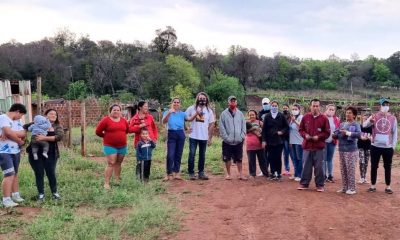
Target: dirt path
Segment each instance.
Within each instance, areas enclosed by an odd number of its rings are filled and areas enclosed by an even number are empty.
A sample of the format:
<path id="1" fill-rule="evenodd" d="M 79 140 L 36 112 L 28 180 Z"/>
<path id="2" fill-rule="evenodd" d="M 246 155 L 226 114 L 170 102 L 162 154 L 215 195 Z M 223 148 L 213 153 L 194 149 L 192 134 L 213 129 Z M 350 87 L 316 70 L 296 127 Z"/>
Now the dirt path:
<path id="1" fill-rule="evenodd" d="M 384 177 L 382 164 L 378 171 L 378 193 L 366 193 L 367 185 L 358 185 L 358 193 L 352 196 L 336 193 L 341 183 L 337 153 L 335 156 L 335 172 L 336 182 L 326 184 L 326 193 L 316 193 L 314 184 L 310 184 L 311 190 L 303 191 L 296 190 L 298 183 L 285 177 L 283 182 L 271 182 L 259 177 L 257 179 L 245 182 L 237 180 L 227 181 L 221 176 L 214 176 L 208 181 L 196 181 L 172 182 L 169 188 L 169 193 L 180 196 L 179 206 L 185 213 L 182 230 L 170 239 L 194 239 L 198 240 L 211 239 L 248 239 L 252 240 L 261 239 L 381 239 L 400 239 L 400 197 L 399 182 L 400 170 L 397 166 L 393 171 L 392 184 L 395 194 L 389 195 L 384 193 Z M 395 162 L 400 162 L 397 155 Z M 358 170 L 356 174 L 358 180 Z"/>

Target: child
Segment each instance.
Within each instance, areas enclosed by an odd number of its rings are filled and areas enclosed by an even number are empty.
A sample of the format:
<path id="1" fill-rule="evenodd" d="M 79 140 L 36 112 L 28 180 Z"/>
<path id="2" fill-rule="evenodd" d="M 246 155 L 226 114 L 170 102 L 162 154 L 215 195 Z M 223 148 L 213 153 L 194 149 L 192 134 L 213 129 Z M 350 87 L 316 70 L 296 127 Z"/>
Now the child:
<path id="1" fill-rule="evenodd" d="M 358 142 L 359 157 L 360 179 L 358 183 L 363 184 L 368 182 L 366 178 L 366 176 L 370 154 L 371 141 L 372 133 L 372 125 L 368 127 L 361 127 L 361 131 L 362 133 L 360 138 Z M 369 113 L 365 113 L 362 117 L 362 123 L 363 123 L 367 120 L 370 115 Z"/>
<path id="2" fill-rule="evenodd" d="M 38 160 L 38 152 L 40 147 L 42 147 L 42 155 L 46 158 L 48 158 L 49 143 L 46 141 L 37 141 L 35 136 L 40 135 L 47 136 L 47 131 L 51 126 L 51 124 L 49 120 L 45 117 L 40 115 L 35 115 L 33 124 L 28 127 L 28 131 L 32 132 L 31 143 L 32 152 L 34 159 L 34 160 Z"/>
<path id="3" fill-rule="evenodd" d="M 146 181 L 147 182 L 149 180 L 151 163 L 152 156 L 152 152 L 156 145 L 150 138 L 149 135 L 149 130 L 146 128 L 142 128 L 140 134 L 140 139 L 137 145 L 136 153 L 137 155 L 137 160 L 136 173 L 140 180 L 142 181 Z"/>

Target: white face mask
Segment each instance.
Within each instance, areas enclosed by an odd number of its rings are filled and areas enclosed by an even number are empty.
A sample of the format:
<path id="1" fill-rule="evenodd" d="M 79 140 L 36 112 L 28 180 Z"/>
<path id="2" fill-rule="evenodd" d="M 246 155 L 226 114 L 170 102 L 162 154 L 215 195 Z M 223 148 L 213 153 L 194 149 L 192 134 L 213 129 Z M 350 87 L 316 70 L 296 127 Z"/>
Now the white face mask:
<path id="1" fill-rule="evenodd" d="M 300 111 L 298 110 L 292 110 L 291 113 L 296 116 L 299 115 Z"/>
<path id="2" fill-rule="evenodd" d="M 387 113 L 389 110 L 389 106 L 381 106 L 381 111 L 385 113 Z"/>

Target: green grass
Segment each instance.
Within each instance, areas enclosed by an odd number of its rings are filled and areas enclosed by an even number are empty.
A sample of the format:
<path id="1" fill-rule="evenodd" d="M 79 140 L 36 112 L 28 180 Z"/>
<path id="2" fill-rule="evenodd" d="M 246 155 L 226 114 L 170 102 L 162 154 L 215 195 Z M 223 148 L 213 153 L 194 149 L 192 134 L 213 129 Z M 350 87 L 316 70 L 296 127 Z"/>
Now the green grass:
<path id="1" fill-rule="evenodd" d="M 38 209 L 37 216 L 26 218 L 18 208 L 10 212 L 0 208 L 0 238 L 29 239 L 118 239 L 126 238 L 141 239 L 155 239 L 172 233 L 178 230 L 181 213 L 175 206 L 177 199 L 172 196 L 164 197 L 167 185 L 159 180 L 165 175 L 165 166 L 166 152 L 165 133 L 162 128 L 156 150 L 154 151 L 150 182 L 145 186 L 134 177 L 136 158 L 132 149 L 133 137 L 129 135 L 129 152 L 123 163 L 122 178 L 120 186 L 113 186 L 111 191 L 105 191 L 102 186 L 104 180 L 103 175 L 105 164 L 80 155 L 80 128 L 74 128 L 72 132 L 72 149 L 63 148 L 57 165 L 58 185 L 62 200 L 57 202 L 50 199 L 50 191 L 47 180 L 45 178 L 45 190 L 47 197 L 45 203 L 38 203 L 35 199 L 37 192 L 33 172 L 27 160 L 27 156 L 23 155 L 19 173 L 20 191 L 26 200 L 22 205 Z M 218 137 L 214 139 L 213 145 L 207 148 L 206 159 L 206 169 L 209 174 L 223 174 L 223 165 L 221 159 L 221 141 Z M 86 137 L 86 151 L 88 156 L 103 157 L 101 139 L 94 135 L 94 127 L 88 127 Z M 182 172 L 186 173 L 187 169 L 188 149 L 188 141 L 186 141 L 182 161 Z M 122 213 L 113 216 L 113 211 Z"/>

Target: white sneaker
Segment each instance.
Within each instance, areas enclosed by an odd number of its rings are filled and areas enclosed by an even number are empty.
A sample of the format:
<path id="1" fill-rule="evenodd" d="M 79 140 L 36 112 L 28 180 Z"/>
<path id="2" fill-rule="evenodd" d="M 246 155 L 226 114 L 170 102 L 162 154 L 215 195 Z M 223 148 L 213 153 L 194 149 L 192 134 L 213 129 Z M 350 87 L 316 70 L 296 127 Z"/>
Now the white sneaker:
<path id="1" fill-rule="evenodd" d="M 301 178 L 300 177 L 296 177 L 294 180 L 297 182 L 300 182 L 301 180 Z"/>
<path id="2" fill-rule="evenodd" d="M 290 180 L 294 180 L 296 178 L 294 176 L 290 176 L 289 178 Z"/>
<path id="3" fill-rule="evenodd" d="M 19 204 L 14 202 L 13 200 L 9 198 L 10 199 L 4 200 L 3 201 L 3 206 L 7 208 L 14 207 L 18 206 Z"/>
<path id="4" fill-rule="evenodd" d="M 348 192 L 344 189 L 341 189 L 335 192 L 339 193 L 346 193 Z"/>
<path id="5" fill-rule="evenodd" d="M 46 153 L 42 153 L 42 155 L 46 158 L 48 158 L 48 154 Z"/>
<path id="6" fill-rule="evenodd" d="M 364 178 L 362 178 L 357 182 L 360 184 L 362 184 L 366 182 Z"/>
<path id="7" fill-rule="evenodd" d="M 25 200 L 18 194 L 16 195 L 12 195 L 11 198 L 15 203 L 21 203 Z"/>
<path id="8" fill-rule="evenodd" d="M 352 190 L 348 190 L 347 189 L 346 194 L 351 195 L 356 194 L 356 191 Z"/>
<path id="9" fill-rule="evenodd" d="M 264 176 L 262 172 L 256 175 L 259 176 L 261 176 L 259 177 Z"/>

